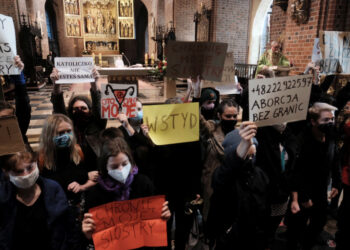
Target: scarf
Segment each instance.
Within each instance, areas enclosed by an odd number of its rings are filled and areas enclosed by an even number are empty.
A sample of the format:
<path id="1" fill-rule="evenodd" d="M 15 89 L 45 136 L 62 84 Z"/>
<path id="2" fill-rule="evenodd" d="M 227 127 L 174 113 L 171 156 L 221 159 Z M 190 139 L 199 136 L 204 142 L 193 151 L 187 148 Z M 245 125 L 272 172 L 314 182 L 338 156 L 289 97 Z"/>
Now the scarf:
<path id="1" fill-rule="evenodd" d="M 118 201 L 128 200 L 130 195 L 130 188 L 135 176 L 138 172 L 138 168 L 137 166 L 133 166 L 127 179 L 125 183 L 125 184 L 119 182 L 114 179 L 108 175 L 106 178 L 102 178 L 101 175 L 98 179 L 98 182 L 102 188 L 108 192 L 112 192 L 115 196 L 115 200 Z"/>

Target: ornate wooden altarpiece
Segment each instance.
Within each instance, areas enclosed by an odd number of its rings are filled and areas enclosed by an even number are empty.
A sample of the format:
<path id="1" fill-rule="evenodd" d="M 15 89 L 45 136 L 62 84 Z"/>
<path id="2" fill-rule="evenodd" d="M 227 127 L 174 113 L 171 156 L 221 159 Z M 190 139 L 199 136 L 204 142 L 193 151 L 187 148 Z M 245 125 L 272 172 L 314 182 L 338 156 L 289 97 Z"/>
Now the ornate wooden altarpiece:
<path id="1" fill-rule="evenodd" d="M 84 39 L 84 49 L 90 53 L 113 54 L 119 54 L 119 39 L 135 39 L 134 10 L 134 0 L 63 0 L 65 19 L 65 29 L 67 37 L 82 38 Z"/>
<path id="2" fill-rule="evenodd" d="M 195 29 L 195 41 L 210 41 L 211 37 L 210 38 L 211 30 L 211 15 L 212 11 L 211 10 L 206 8 L 202 3 L 200 12 L 196 12 L 194 15 Z"/>

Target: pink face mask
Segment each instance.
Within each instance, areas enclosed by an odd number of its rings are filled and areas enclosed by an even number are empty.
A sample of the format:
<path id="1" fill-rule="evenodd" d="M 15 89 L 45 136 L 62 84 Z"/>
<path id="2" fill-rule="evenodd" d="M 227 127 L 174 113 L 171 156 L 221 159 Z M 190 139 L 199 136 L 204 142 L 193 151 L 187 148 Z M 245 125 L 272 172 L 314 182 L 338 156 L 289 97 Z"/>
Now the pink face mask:
<path id="1" fill-rule="evenodd" d="M 211 110 L 214 109 L 215 105 L 214 103 L 211 103 L 207 104 L 203 104 L 202 107 L 207 110 Z"/>

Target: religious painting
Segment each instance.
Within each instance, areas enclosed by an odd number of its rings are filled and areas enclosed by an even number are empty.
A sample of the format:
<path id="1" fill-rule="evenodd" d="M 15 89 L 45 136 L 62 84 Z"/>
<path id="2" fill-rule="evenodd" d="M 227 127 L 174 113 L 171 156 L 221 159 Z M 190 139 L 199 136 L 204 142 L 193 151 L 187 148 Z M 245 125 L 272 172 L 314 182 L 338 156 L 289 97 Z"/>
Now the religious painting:
<path id="1" fill-rule="evenodd" d="M 81 30 L 81 21 L 80 17 L 66 17 L 65 20 L 65 24 L 66 36 L 69 37 L 82 37 Z"/>
<path id="2" fill-rule="evenodd" d="M 294 21 L 299 25 L 302 24 L 306 24 L 309 18 L 310 0 L 293 0 L 291 6 L 291 16 Z"/>
<path id="3" fill-rule="evenodd" d="M 134 23 L 132 19 L 125 19 L 127 20 L 122 19 L 124 20 L 119 20 L 119 39 L 134 39 Z"/>
<path id="4" fill-rule="evenodd" d="M 200 12 L 196 12 L 194 16 L 195 16 L 194 23 L 195 21 L 195 41 L 203 41 L 205 42 L 210 41 L 210 37 L 211 17 L 211 10 L 208 9 L 203 5 L 202 4 Z"/>
<path id="5" fill-rule="evenodd" d="M 118 48 L 118 29 L 117 0 L 82 0 L 83 8 L 83 21 L 84 39 L 85 49 L 91 52 L 98 51 L 102 51 L 117 52 Z"/>
<path id="6" fill-rule="evenodd" d="M 118 3 L 119 17 L 131 17 L 132 19 L 134 11 L 133 6 L 133 0 L 119 0 Z"/>
<path id="7" fill-rule="evenodd" d="M 79 0 L 63 0 L 64 9 L 65 15 L 80 15 L 80 5 Z"/>

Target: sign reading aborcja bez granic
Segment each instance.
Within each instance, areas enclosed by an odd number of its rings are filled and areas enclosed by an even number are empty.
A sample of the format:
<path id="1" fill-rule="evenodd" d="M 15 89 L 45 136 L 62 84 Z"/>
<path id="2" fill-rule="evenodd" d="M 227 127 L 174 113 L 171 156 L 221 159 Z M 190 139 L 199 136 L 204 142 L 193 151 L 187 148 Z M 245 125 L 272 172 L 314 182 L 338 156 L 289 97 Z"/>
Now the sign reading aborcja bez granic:
<path id="1" fill-rule="evenodd" d="M 259 126 L 266 126 L 294 121 L 305 120 L 307 114 L 313 77 L 310 75 L 303 75 L 299 76 L 295 76 L 259 79 L 249 80 L 249 120 L 255 122 Z"/>
<path id="2" fill-rule="evenodd" d="M 92 72 L 94 65 L 92 57 L 55 57 L 55 66 L 59 72 L 59 80 L 55 83 L 62 84 L 79 83 L 83 83 L 94 82 L 95 80 L 93 77 Z"/>

